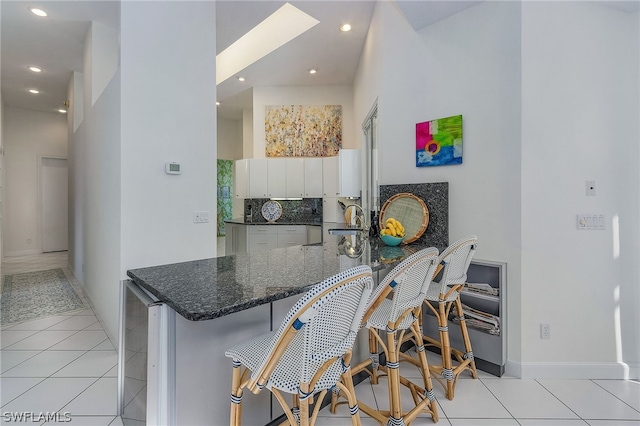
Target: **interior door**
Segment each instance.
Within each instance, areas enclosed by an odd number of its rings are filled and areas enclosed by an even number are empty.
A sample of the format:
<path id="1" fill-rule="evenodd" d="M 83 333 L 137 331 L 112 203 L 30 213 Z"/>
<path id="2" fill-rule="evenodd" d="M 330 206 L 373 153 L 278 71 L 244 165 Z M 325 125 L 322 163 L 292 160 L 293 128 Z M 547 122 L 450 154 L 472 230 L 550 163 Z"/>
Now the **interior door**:
<path id="1" fill-rule="evenodd" d="M 41 167 L 41 199 L 42 215 L 41 219 L 42 223 L 42 252 L 64 251 L 68 249 L 68 175 L 67 160 L 59 158 L 47 158 L 43 157 Z"/>

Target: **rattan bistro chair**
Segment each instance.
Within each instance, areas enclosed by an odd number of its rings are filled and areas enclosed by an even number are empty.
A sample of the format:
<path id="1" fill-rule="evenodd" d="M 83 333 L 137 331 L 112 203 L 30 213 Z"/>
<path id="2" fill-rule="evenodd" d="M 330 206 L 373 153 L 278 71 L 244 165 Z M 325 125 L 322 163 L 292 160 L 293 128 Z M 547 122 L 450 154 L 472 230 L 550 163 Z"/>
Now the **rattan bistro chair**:
<path id="1" fill-rule="evenodd" d="M 314 424 L 321 404 L 317 402 L 313 413 L 309 416 L 310 402 L 316 394 L 321 402 L 328 390 L 336 386 L 348 396 L 353 426 L 360 425 L 360 421 L 350 368 L 351 351 L 373 288 L 372 270 L 367 266 L 357 266 L 333 276 L 314 286 L 292 307 L 278 330 L 228 349 L 224 355 L 233 359 L 230 425 L 241 426 L 242 397 L 244 388 L 258 394 L 265 387 L 270 390 L 284 409 L 289 424 L 305 426 Z M 282 393 L 293 394 L 293 407 L 289 408 Z"/>
<path id="2" fill-rule="evenodd" d="M 437 339 L 424 335 L 422 340 L 425 345 L 439 347 L 441 352 L 442 365 L 431 364 L 430 368 L 434 373 L 436 380 L 444 386 L 447 398 L 451 400 L 454 396 L 455 385 L 459 375 L 464 370 L 469 369 L 473 378 L 478 378 L 471 344 L 460 299 L 460 293 L 466 282 L 468 268 L 477 248 L 477 237 L 469 236 L 455 242 L 442 252 L 438 258 L 439 268 L 436 274 L 442 269 L 441 278 L 437 281 L 433 281 L 429 287 L 425 300 L 425 305 L 434 313 L 438 322 L 439 338 Z M 448 315 L 455 304 L 458 322 L 464 345 L 464 353 L 457 349 L 451 349 L 448 328 Z M 457 359 L 457 366 L 452 365 L 452 355 Z"/>
<path id="3" fill-rule="evenodd" d="M 373 294 L 364 318 L 366 326 L 369 330 L 369 344 L 371 357 L 352 368 L 352 375 L 364 370 L 370 375 L 372 384 L 377 384 L 380 375 L 386 375 L 388 379 L 389 401 L 389 411 L 379 411 L 359 401 L 358 404 L 362 411 L 382 424 L 397 426 L 409 424 L 421 413 L 429 413 L 434 422 L 438 421 L 437 406 L 424 347 L 420 346 L 417 351 L 418 359 L 403 354 L 400 349 L 405 332 L 408 330 L 421 338 L 421 330 L 417 320 L 428 288 L 437 266 L 438 252 L 437 248 L 428 248 L 412 254 L 390 271 L 378 286 Z M 423 379 L 420 387 L 399 374 L 399 364 L 401 360 L 410 362 L 419 368 Z M 411 392 L 415 406 L 407 412 L 403 412 L 400 396 L 400 385 L 406 386 Z M 386 361 L 384 366 L 379 363 L 379 347 L 382 348 Z M 331 410 L 334 414 L 337 403 L 337 395 L 333 393 Z M 380 336 L 386 333 L 386 339 Z"/>

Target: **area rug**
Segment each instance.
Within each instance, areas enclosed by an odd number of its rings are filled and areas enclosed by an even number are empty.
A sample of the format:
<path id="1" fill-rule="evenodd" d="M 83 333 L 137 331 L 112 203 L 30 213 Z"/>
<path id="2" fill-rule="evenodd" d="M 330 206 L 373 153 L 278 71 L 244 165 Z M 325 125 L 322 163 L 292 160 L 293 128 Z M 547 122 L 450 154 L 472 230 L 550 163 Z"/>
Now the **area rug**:
<path id="1" fill-rule="evenodd" d="M 61 269 L 49 270 L 9 275 L 3 277 L 0 307 L 0 324 L 4 325 L 59 314 L 84 308 L 84 304 Z"/>

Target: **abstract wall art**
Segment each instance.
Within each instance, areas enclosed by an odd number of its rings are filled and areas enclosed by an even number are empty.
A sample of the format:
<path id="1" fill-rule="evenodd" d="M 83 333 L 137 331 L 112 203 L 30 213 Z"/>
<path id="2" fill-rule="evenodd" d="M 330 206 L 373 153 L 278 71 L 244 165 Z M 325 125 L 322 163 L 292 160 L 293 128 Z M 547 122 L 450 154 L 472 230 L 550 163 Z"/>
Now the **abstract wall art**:
<path id="1" fill-rule="evenodd" d="M 342 105 L 334 105 L 306 106 L 300 105 L 283 105 L 279 106 L 266 106 L 265 115 L 265 141 L 266 157 L 324 157 L 337 155 L 342 145 Z"/>
<path id="2" fill-rule="evenodd" d="M 462 164 L 462 115 L 456 116 L 442 118 L 416 124 L 416 166 L 421 167 Z"/>

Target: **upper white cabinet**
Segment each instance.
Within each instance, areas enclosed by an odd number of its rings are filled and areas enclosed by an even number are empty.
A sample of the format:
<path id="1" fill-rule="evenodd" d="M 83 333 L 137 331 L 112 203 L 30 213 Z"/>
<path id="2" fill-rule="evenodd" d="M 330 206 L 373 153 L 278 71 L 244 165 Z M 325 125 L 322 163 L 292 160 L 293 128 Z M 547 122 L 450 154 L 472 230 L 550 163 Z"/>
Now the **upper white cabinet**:
<path id="1" fill-rule="evenodd" d="M 359 150 L 341 150 L 339 156 L 320 158 L 275 158 L 243 159 L 235 161 L 235 198 L 241 199 L 248 198 L 288 198 L 359 197 L 361 188 L 360 167 L 360 155 Z"/>
<path id="2" fill-rule="evenodd" d="M 285 160 L 286 180 L 285 193 L 286 197 L 297 198 L 305 197 L 305 162 L 303 158 L 288 158 Z"/>
<path id="3" fill-rule="evenodd" d="M 339 175 L 340 195 L 343 197 L 360 197 L 361 193 L 361 155 L 360 150 L 351 149 L 347 150 L 341 150 L 339 153 Z"/>
<path id="4" fill-rule="evenodd" d="M 361 186 L 360 167 L 360 150 L 341 150 L 338 156 L 334 157 L 327 157 L 323 159 L 323 197 L 360 197 Z"/>
<path id="5" fill-rule="evenodd" d="M 305 193 L 304 197 L 309 198 L 321 198 L 323 195 L 322 187 L 323 183 L 323 158 L 304 158 L 304 189 Z"/>
<path id="6" fill-rule="evenodd" d="M 247 198 L 248 194 L 248 168 L 249 160 L 247 159 L 236 160 L 234 166 L 234 195 L 236 199 L 243 199 Z"/>
<path id="7" fill-rule="evenodd" d="M 249 198 L 268 198 L 268 159 L 249 159 L 249 174 L 248 172 L 249 179 L 248 194 Z"/>
<path id="8" fill-rule="evenodd" d="M 286 167 L 287 163 L 287 159 L 283 158 L 266 159 L 268 166 L 268 174 L 267 179 L 268 197 L 286 197 L 287 175 Z"/>

